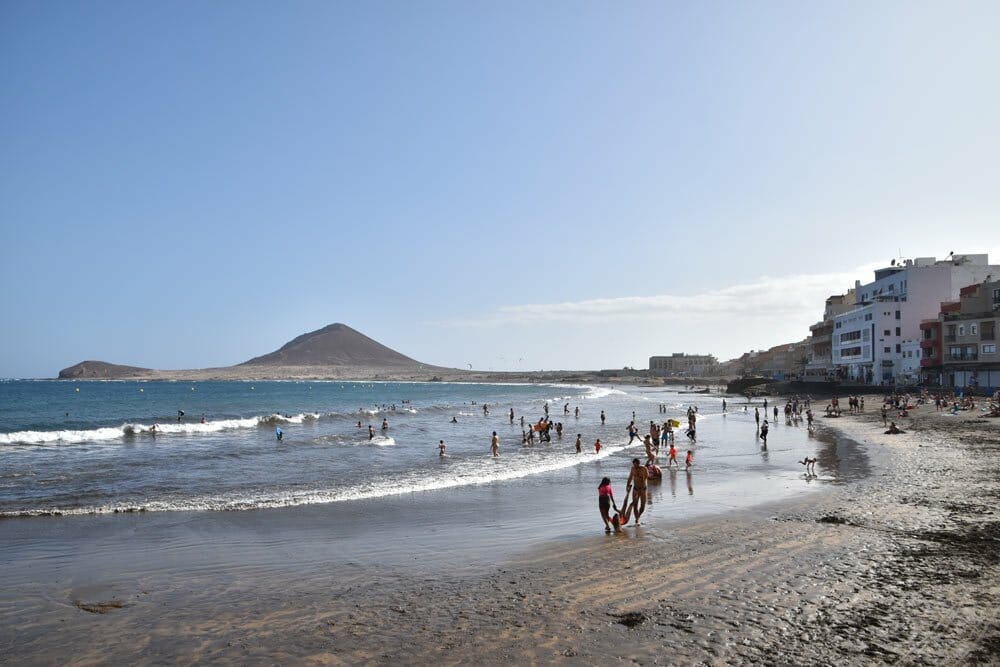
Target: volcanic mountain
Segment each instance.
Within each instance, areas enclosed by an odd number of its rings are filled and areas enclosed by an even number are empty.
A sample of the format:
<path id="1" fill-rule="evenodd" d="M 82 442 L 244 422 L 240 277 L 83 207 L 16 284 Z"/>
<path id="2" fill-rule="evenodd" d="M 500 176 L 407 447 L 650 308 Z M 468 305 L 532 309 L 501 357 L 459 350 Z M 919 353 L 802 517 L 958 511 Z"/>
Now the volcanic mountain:
<path id="1" fill-rule="evenodd" d="M 315 331 L 298 336 L 274 352 L 248 360 L 238 366 L 293 366 L 297 367 L 312 366 L 342 366 L 397 369 L 420 367 L 421 363 L 385 346 L 342 323 L 335 323 Z"/>

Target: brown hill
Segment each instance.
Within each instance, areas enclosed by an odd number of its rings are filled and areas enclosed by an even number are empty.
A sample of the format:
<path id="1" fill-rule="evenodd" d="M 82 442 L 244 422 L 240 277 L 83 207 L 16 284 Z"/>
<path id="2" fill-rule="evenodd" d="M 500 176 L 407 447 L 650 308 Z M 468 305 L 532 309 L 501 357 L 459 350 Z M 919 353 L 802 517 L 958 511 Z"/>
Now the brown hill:
<path id="1" fill-rule="evenodd" d="M 274 352 L 248 360 L 239 366 L 346 366 L 376 368 L 416 368 L 423 364 L 385 346 L 344 324 L 336 323 L 297 337 Z"/>
<path id="2" fill-rule="evenodd" d="M 60 371 L 58 377 L 62 379 L 116 379 L 134 377 L 144 377 L 150 374 L 150 369 L 114 364 L 98 361 L 87 360 Z"/>

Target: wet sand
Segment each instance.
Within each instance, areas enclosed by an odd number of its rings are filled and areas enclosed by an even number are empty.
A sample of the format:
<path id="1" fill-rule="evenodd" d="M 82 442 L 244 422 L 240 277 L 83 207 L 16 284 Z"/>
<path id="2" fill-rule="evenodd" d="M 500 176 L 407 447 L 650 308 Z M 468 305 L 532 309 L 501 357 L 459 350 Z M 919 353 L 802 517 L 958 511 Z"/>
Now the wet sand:
<path id="1" fill-rule="evenodd" d="M 57 519 L 4 521 L 0 573 L 8 584 L 0 594 L 0 661 L 12 664 L 197 664 L 385 664 L 633 661 L 642 664 L 883 664 L 996 664 L 1000 650 L 997 510 L 1000 503 L 1000 420 L 946 417 L 925 405 L 900 423 L 907 435 L 885 436 L 877 412 L 817 421 L 843 436 L 819 445 L 818 492 L 779 503 L 679 521 L 659 517 L 620 536 L 603 536 L 596 518 L 556 512 L 547 530 L 543 502 L 570 503 L 559 495 L 548 498 L 534 486 L 515 510 L 498 509 L 496 523 L 510 522 L 509 510 L 526 513 L 521 538 L 490 541 L 490 521 L 481 521 L 485 488 L 465 490 L 442 504 L 426 499 L 406 504 L 413 518 L 431 516 L 443 526 L 437 535 L 405 534 L 407 550 L 379 550 L 379 540 L 327 540 L 330 526 L 362 520 L 364 506 L 344 505 L 261 513 L 192 514 L 74 519 L 68 536 Z M 475 512 L 480 524 L 463 537 L 465 511 Z M 222 531 L 234 557 L 215 550 Z"/>

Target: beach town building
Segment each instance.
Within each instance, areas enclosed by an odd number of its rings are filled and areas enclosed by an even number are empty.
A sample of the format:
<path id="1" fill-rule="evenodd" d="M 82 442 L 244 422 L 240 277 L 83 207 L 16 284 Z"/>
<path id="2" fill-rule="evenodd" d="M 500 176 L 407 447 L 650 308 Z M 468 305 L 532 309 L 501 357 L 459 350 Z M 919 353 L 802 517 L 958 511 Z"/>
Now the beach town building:
<path id="1" fill-rule="evenodd" d="M 649 358 L 649 370 L 651 375 L 658 375 L 667 376 L 671 375 L 688 376 L 701 376 L 712 375 L 717 372 L 718 360 L 712 355 L 706 355 L 679 353 L 674 353 L 668 356 L 653 356 Z"/>
<path id="2" fill-rule="evenodd" d="M 734 365 L 739 375 L 767 377 L 779 381 L 803 378 L 803 371 L 808 361 L 809 345 L 807 340 L 775 346 L 767 350 L 757 351 L 752 350 L 739 358 L 730 362 L 726 362 L 725 366 Z"/>
<path id="3" fill-rule="evenodd" d="M 808 362 L 805 366 L 803 376 L 806 381 L 825 381 L 834 379 L 836 374 L 832 356 L 832 345 L 835 317 L 855 308 L 855 292 L 852 288 L 844 294 L 831 296 L 826 299 L 824 311 L 822 320 L 810 326 L 811 336 L 807 339 L 808 351 Z"/>
<path id="4" fill-rule="evenodd" d="M 1000 386 L 1000 355 L 997 351 L 997 339 L 1000 328 L 1000 279 L 986 281 L 961 288 L 958 301 L 940 303 L 938 318 L 922 321 L 920 327 L 922 336 L 920 343 L 922 353 L 921 364 L 923 379 L 932 384 L 953 387 L 972 387 L 991 392 Z"/>
<path id="5" fill-rule="evenodd" d="M 952 254 L 946 259 L 925 258 L 907 259 L 875 271 L 874 280 L 866 285 L 857 280 L 854 288 L 855 301 L 852 309 L 834 316 L 831 351 L 833 364 L 839 378 L 874 384 L 890 384 L 906 381 L 910 365 L 904 364 L 903 345 L 906 340 L 923 340 L 922 321 L 933 318 L 939 313 L 941 302 L 957 300 L 962 287 L 986 280 L 992 276 L 1000 276 L 1000 265 L 990 265 L 986 254 Z"/>

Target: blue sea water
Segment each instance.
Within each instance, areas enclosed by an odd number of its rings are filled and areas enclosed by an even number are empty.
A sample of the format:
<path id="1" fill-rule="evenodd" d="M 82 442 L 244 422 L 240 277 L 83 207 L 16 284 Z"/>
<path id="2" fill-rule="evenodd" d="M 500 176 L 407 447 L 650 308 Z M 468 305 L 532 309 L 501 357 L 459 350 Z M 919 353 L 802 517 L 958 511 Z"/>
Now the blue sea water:
<path id="1" fill-rule="evenodd" d="M 488 484 L 504 485 L 542 474 L 555 481 L 584 479 L 588 490 L 602 461 L 627 467 L 628 458 L 642 454 L 641 444 L 627 446 L 626 425 L 634 414 L 640 427 L 670 417 L 683 421 L 687 405 L 699 407 L 699 438 L 695 449 L 700 488 L 760 488 L 781 496 L 802 473 L 794 460 L 817 449 L 802 428 L 773 428 L 770 450 L 761 452 L 755 437 L 752 412 L 743 413 L 730 402 L 730 414 L 723 416 L 720 395 L 684 394 L 669 390 L 558 385 L 331 382 L 0 381 L 0 516 L 105 513 L 127 511 L 244 510 L 357 500 L 416 493 L 440 493 L 454 487 Z M 544 445 L 522 446 L 522 414 L 529 425 L 542 417 L 547 402 L 552 420 L 564 423 L 564 436 Z M 495 430 L 501 439 L 501 457 L 490 457 L 490 435 Z M 583 454 L 577 454 L 573 443 L 578 432 L 583 437 Z M 447 457 L 438 457 L 438 440 L 447 444 Z M 597 437 L 605 444 L 599 456 L 592 447 Z M 600 424 L 600 410 L 606 411 L 607 424 Z M 369 423 L 377 435 L 369 439 Z"/>

